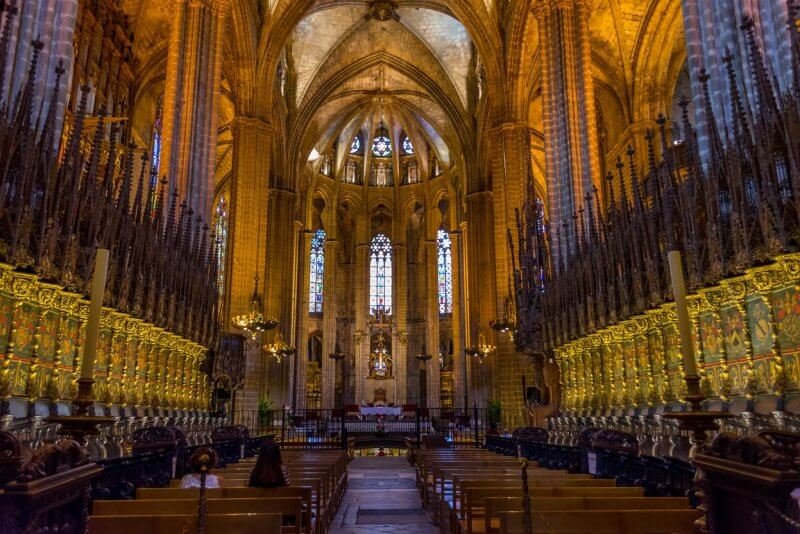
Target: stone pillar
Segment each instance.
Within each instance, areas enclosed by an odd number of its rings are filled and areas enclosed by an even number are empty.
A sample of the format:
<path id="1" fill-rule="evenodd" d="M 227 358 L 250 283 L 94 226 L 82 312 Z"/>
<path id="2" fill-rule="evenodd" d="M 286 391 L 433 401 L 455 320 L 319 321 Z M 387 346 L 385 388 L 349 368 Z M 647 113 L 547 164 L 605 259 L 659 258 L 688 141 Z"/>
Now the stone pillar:
<path id="1" fill-rule="evenodd" d="M 563 238 L 555 231 L 551 233 L 552 252 L 555 262 L 561 255 L 568 255 L 576 240 L 576 230 L 572 216 L 577 212 L 585 197 L 600 180 L 599 146 L 597 137 L 588 16 L 587 0 L 542 0 L 533 11 L 537 19 L 542 53 L 542 81 L 545 148 L 549 222 L 552 229 L 562 228 Z M 521 160 L 528 158 L 508 158 Z"/>
<path id="2" fill-rule="evenodd" d="M 291 341 L 292 337 L 291 327 L 293 319 L 293 302 L 295 294 L 296 248 L 294 219 L 296 208 L 296 195 L 293 191 L 270 189 L 267 212 L 266 253 L 266 273 L 264 287 L 265 316 L 275 318 L 278 322 L 277 328 L 266 336 L 268 341 L 272 341 L 277 332 L 281 332 L 285 340 Z M 288 401 L 288 371 L 290 367 L 285 359 L 279 362 L 273 358 L 269 358 L 268 391 L 273 402 L 282 404 Z"/>
<path id="3" fill-rule="evenodd" d="M 308 356 L 309 321 L 310 267 L 311 244 L 315 232 L 306 229 L 302 234 L 301 256 L 298 268 L 302 274 L 298 290 L 300 305 L 296 314 L 298 327 L 295 343 L 298 350 L 295 365 L 294 407 L 300 410 L 306 407 L 306 375 Z M 323 358 L 327 358 L 327 354 L 323 354 Z"/>
<path id="4" fill-rule="evenodd" d="M 464 352 L 465 345 L 464 328 L 465 321 L 464 312 L 464 290 L 466 273 L 462 269 L 462 246 L 463 230 L 450 232 L 452 261 L 453 295 L 452 327 L 453 341 L 453 380 L 454 394 L 453 404 L 454 408 L 463 407 L 465 381 Z"/>
<path id="5" fill-rule="evenodd" d="M 440 344 L 438 294 L 438 247 L 434 231 L 433 238 L 426 239 L 425 244 L 426 315 L 426 350 L 435 357 L 425 364 L 427 408 L 440 408 L 441 373 L 437 355 Z"/>
<path id="6" fill-rule="evenodd" d="M 370 348 L 370 342 L 368 322 L 369 260 L 369 243 L 364 241 L 356 244 L 355 277 L 355 324 L 354 328 L 355 334 L 354 344 L 355 362 L 355 403 L 359 404 L 365 400 L 372 401 L 372 392 L 365 391 L 365 379 L 369 374 L 368 368 Z"/>
<path id="7" fill-rule="evenodd" d="M 51 97 L 55 84 L 57 66 L 62 60 L 66 73 L 61 82 L 60 95 L 56 117 L 56 132 L 60 131 L 64 118 L 65 107 L 72 74 L 74 50 L 73 44 L 79 5 L 77 0 L 7 0 L 6 3 L 18 10 L 10 29 L 7 56 L 0 58 L 3 79 L 0 89 L 0 96 L 6 104 L 16 102 L 16 97 L 27 81 L 30 64 L 34 49 L 32 44 L 36 39 L 42 42 L 42 48 L 39 55 L 37 84 L 34 89 L 32 124 L 36 124 L 41 109 L 42 119 L 48 113 Z M 0 16 L 0 21 L 4 22 L 8 14 L 8 10 Z M 14 111 L 14 106 L 9 104 L 8 111 Z"/>
<path id="8" fill-rule="evenodd" d="M 496 352 L 488 357 L 481 367 L 491 366 L 492 374 L 491 390 L 493 400 L 500 400 L 505 417 L 516 418 L 508 424 L 520 424 L 524 400 L 520 388 L 521 359 L 517 354 L 515 345 L 508 334 L 497 334 L 488 325 L 490 320 L 503 318 L 506 298 L 512 297 L 512 260 L 508 239 L 516 240 L 516 210 L 522 207 L 526 185 L 529 179 L 529 158 L 514 157 L 518 154 L 529 154 L 529 135 L 526 125 L 514 123 L 503 125 L 491 131 L 492 177 L 494 214 L 493 243 L 496 263 L 492 266 L 493 280 L 496 285 L 495 299 L 492 305 L 482 307 L 481 326 L 488 341 L 496 346 Z"/>
<path id="9" fill-rule="evenodd" d="M 695 124 L 698 130 L 698 144 L 704 161 L 709 155 L 709 142 L 706 130 L 709 118 L 706 113 L 701 80 L 701 73 L 704 69 L 708 75 L 709 93 L 718 131 L 722 133 L 732 124 L 731 106 L 727 74 L 723 58 L 730 54 L 747 115 L 752 119 L 757 100 L 754 79 L 750 68 L 746 36 L 740 27 L 746 16 L 750 17 L 754 23 L 753 32 L 771 75 L 777 79 L 778 86 L 772 89 L 782 95 L 793 86 L 793 72 L 788 2 L 777 1 L 720 0 L 711 2 L 704 0 L 682 0 L 687 58 L 692 88 L 692 96 Z M 679 117 L 673 117 L 673 121 L 679 121 Z"/>
<path id="10" fill-rule="evenodd" d="M 329 409 L 335 407 L 336 366 L 344 367 L 344 361 L 339 364 L 327 356 L 334 352 L 337 339 L 337 322 L 336 287 L 339 280 L 337 259 L 339 242 L 335 238 L 329 237 L 325 241 L 324 260 L 323 297 L 323 343 L 322 366 L 322 400 L 321 405 L 323 409 Z"/>
<path id="11" fill-rule="evenodd" d="M 497 293 L 496 268 L 493 226 L 485 223 L 494 220 L 493 192 L 476 192 L 466 195 L 466 229 L 464 255 L 466 270 L 469 275 L 466 281 L 466 305 L 467 321 L 465 327 L 466 346 L 470 347 L 475 346 L 479 325 L 483 330 L 489 341 L 493 338 L 487 322 L 496 314 Z M 498 355 L 490 355 L 482 365 L 471 358 L 467 365 L 469 378 L 468 403 L 470 408 L 474 405 L 483 407 L 492 394 L 491 389 L 494 363 Z"/>
<path id="12" fill-rule="evenodd" d="M 229 319 L 233 316 L 247 312 L 254 287 L 253 277 L 257 273 L 260 279 L 260 291 L 263 296 L 264 288 L 267 242 L 268 179 L 270 163 L 270 152 L 262 147 L 270 146 L 273 132 L 269 124 L 261 120 L 242 116 L 234 118 L 231 125 L 233 137 L 233 174 L 231 184 L 231 210 L 229 248 L 228 255 L 236 260 L 229 263 L 229 289 L 227 293 L 229 316 L 223 318 L 223 328 L 232 329 Z M 255 409 L 261 397 L 264 373 L 264 361 L 261 356 L 260 345 L 251 341 L 248 345 L 245 386 L 237 397 L 237 409 Z"/>
<path id="13" fill-rule="evenodd" d="M 214 171 L 216 160 L 217 114 L 221 85 L 221 56 L 225 26 L 225 0 L 175 0 L 168 48 L 166 81 L 164 99 L 164 119 L 161 173 L 169 178 L 172 186 L 178 189 L 181 199 L 205 220 L 210 220 L 213 199 Z M 259 149 L 267 152 L 270 145 L 264 145 Z"/>
<path id="14" fill-rule="evenodd" d="M 395 286 L 393 312 L 396 328 L 392 350 L 393 360 L 393 375 L 396 381 L 396 404 L 405 404 L 407 396 L 407 369 L 410 361 L 415 362 L 414 355 L 410 353 L 410 347 L 408 337 L 408 314 L 407 297 L 408 293 L 407 282 L 407 248 L 405 244 L 399 243 L 394 245 L 393 260 L 394 271 L 393 278 Z"/>

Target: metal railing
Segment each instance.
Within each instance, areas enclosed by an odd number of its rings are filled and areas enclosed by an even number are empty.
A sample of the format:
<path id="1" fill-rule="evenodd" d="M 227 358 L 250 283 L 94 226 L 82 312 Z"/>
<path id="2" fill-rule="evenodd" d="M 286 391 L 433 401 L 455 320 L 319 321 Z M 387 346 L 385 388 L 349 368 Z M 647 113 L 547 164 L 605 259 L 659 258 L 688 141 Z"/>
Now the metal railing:
<path id="1" fill-rule="evenodd" d="M 281 444 L 309 447 L 316 443 L 329 449 L 332 442 L 338 442 L 343 450 L 348 448 L 348 438 L 354 439 L 356 448 L 361 444 L 373 447 L 376 442 L 397 443 L 409 438 L 419 444 L 423 436 L 430 435 L 442 436 L 454 447 L 480 447 L 491 424 L 489 410 L 474 407 L 467 412 L 444 408 L 418 408 L 405 410 L 400 408 L 389 407 L 378 414 L 363 412 L 358 406 L 344 409 L 309 409 L 295 410 L 289 409 L 264 411 L 252 410 L 236 410 L 232 417 L 232 423 L 247 427 L 252 434 L 274 434 Z"/>

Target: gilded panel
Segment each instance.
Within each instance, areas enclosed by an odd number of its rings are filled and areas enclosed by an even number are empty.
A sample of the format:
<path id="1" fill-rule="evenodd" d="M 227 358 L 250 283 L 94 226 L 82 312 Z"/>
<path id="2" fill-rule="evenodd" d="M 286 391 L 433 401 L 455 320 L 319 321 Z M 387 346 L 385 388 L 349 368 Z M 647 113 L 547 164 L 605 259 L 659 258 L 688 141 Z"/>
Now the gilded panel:
<path id="1" fill-rule="evenodd" d="M 739 362 L 728 366 L 728 371 L 730 378 L 730 396 L 745 396 L 748 391 L 749 366 L 748 362 Z"/>
<path id="2" fill-rule="evenodd" d="M 0 354 L 5 354 L 8 346 L 8 341 L 11 325 L 13 306 L 13 302 L 12 298 L 4 294 L 0 293 Z"/>
<path id="3" fill-rule="evenodd" d="M 800 390 L 800 352 L 782 356 L 785 373 L 787 388 L 791 390 Z"/>
<path id="4" fill-rule="evenodd" d="M 13 351 L 15 358 L 26 359 L 30 359 L 33 354 L 33 349 L 39 313 L 39 307 L 27 303 L 23 303 L 17 309 L 15 320 L 14 337 L 14 347 Z"/>
<path id="5" fill-rule="evenodd" d="M 714 364 L 720 362 L 724 357 L 724 345 L 721 324 L 717 314 L 712 312 L 706 312 L 700 314 L 698 318 L 700 331 L 700 338 L 703 350 L 702 351 L 703 357 L 706 364 Z"/>
<path id="6" fill-rule="evenodd" d="M 794 285 L 775 290 L 772 295 L 774 315 L 778 333 L 778 341 L 781 352 L 785 355 L 800 350 L 800 293 Z"/>
<path id="7" fill-rule="evenodd" d="M 39 332 L 38 349 L 37 353 L 39 362 L 44 363 L 50 363 L 54 362 L 58 346 L 60 323 L 61 325 L 61 317 L 59 313 L 54 311 L 47 311 L 42 314 L 39 325 Z"/>
<path id="8" fill-rule="evenodd" d="M 27 387 L 28 377 L 30 370 L 30 361 L 12 360 L 9 364 L 8 368 L 9 384 L 9 391 L 11 395 L 18 396 L 27 396 Z"/>
<path id="9" fill-rule="evenodd" d="M 745 330 L 745 319 L 739 308 L 734 305 L 722 307 L 719 314 L 722 330 L 723 340 L 725 352 L 728 362 L 738 361 L 747 358 L 747 348 L 745 340 L 747 334 Z"/>
<path id="10" fill-rule="evenodd" d="M 773 348 L 775 341 L 769 305 L 765 298 L 761 295 L 756 294 L 748 296 L 746 303 L 748 327 L 753 355 L 756 357 L 773 353 Z"/>

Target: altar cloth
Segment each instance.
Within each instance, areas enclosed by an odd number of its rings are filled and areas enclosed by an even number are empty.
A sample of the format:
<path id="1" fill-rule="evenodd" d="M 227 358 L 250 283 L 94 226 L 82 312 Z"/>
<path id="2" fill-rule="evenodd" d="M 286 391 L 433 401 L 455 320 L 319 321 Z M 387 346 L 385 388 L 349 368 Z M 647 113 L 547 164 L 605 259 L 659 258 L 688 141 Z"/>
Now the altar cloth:
<path id="1" fill-rule="evenodd" d="M 369 407 L 364 406 L 360 407 L 361 416 L 382 415 L 390 415 L 397 416 L 401 415 L 401 407 L 397 406 L 391 407 L 387 406 L 383 406 Z"/>

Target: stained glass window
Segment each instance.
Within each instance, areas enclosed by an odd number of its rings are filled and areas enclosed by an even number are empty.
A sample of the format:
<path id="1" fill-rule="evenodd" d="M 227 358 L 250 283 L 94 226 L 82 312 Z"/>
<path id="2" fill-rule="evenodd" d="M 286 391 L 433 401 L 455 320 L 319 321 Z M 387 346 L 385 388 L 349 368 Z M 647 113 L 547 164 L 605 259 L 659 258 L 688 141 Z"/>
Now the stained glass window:
<path id="1" fill-rule="evenodd" d="M 323 312 L 323 287 L 324 265 L 324 257 L 325 231 L 319 228 L 312 237 L 311 245 L 310 262 L 309 312 L 316 315 Z"/>
<path id="2" fill-rule="evenodd" d="M 439 309 L 440 315 L 452 314 L 452 291 L 452 265 L 451 242 L 449 234 L 445 230 L 440 229 L 437 236 L 438 252 L 438 287 Z"/>
<path id="3" fill-rule="evenodd" d="M 226 197 L 224 194 L 219 197 L 214 213 L 215 219 L 214 230 L 216 246 L 217 270 L 217 280 L 219 297 L 222 297 L 224 291 L 225 283 L 226 269 L 225 271 L 229 226 L 229 211 Z"/>
<path id="4" fill-rule="evenodd" d="M 373 314 L 380 310 L 390 316 L 392 312 L 392 247 L 389 239 L 384 233 L 379 233 L 373 239 L 371 244 L 370 259 L 370 312 Z"/>
<path id="5" fill-rule="evenodd" d="M 392 151 L 391 142 L 389 138 L 385 132 L 381 131 L 373 140 L 372 151 L 373 155 L 380 157 L 386 157 L 390 156 Z"/>
<path id="6" fill-rule="evenodd" d="M 410 155 L 414 154 L 414 148 L 412 143 L 409 137 L 406 136 L 403 140 L 402 146 L 404 153 Z"/>
<path id="7" fill-rule="evenodd" d="M 160 95 L 157 101 L 151 141 L 151 170 L 150 185 L 151 191 L 155 191 L 157 185 L 160 166 L 160 162 L 162 150 L 163 122 L 163 95 Z M 153 198 L 154 205 L 156 201 L 156 196 L 154 193 Z"/>
<path id="8" fill-rule="evenodd" d="M 360 136 L 355 136 L 351 144 L 350 151 L 351 154 L 359 154 L 361 151 L 362 145 Z"/>

